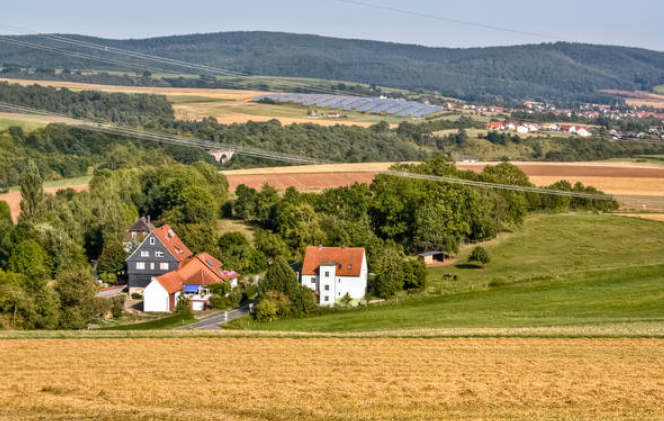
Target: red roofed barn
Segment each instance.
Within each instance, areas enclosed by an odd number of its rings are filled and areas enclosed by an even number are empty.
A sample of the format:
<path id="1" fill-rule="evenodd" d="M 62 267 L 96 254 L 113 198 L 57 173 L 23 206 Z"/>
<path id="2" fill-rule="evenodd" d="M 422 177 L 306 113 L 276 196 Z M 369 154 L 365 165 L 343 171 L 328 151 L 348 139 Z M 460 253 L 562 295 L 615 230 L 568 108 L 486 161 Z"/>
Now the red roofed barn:
<path id="1" fill-rule="evenodd" d="M 333 306 L 347 294 L 354 300 L 361 300 L 366 293 L 368 273 L 365 248 L 330 247 L 319 247 L 307 247 L 302 270 L 302 285 L 312 289 L 319 295 L 319 306 Z"/>

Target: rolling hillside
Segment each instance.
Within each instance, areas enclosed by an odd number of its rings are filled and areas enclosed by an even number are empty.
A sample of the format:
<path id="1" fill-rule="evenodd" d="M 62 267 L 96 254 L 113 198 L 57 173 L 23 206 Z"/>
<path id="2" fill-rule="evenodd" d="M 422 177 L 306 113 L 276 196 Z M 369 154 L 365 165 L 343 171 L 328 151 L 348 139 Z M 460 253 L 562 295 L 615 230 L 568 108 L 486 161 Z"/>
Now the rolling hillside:
<path id="1" fill-rule="evenodd" d="M 377 84 L 396 88 L 433 90 L 445 95 L 466 99 L 523 99 L 573 101 L 613 102 L 615 97 L 598 91 L 604 89 L 647 90 L 664 83 L 664 53 L 634 48 L 566 43 L 464 49 L 434 48 L 413 45 L 269 32 L 230 32 L 153 38 L 140 40 L 111 40 L 71 35 L 80 40 L 146 53 L 258 75 L 318 78 Z M 7 44 L 0 44 L 0 64 L 11 70 L 12 66 L 36 68 L 104 69 L 105 64 Z M 53 42 L 31 36 L 17 37 L 32 42 L 62 46 Z M 107 66 L 105 70 L 122 70 Z M 172 67 L 171 71 L 183 71 Z"/>

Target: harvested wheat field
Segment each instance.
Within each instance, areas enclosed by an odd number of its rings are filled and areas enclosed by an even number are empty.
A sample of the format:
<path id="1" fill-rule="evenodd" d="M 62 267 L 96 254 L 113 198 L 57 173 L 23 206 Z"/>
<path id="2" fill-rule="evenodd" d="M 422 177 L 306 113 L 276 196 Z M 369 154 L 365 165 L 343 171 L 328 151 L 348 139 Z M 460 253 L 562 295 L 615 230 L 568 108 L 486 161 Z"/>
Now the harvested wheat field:
<path id="1" fill-rule="evenodd" d="M 106 92 L 135 93 L 156 94 L 170 96 L 183 96 L 188 97 L 193 96 L 219 100 L 224 100 L 241 101 L 246 102 L 266 92 L 243 90 L 209 89 L 201 88 L 180 88 L 158 87 L 125 86 L 89 84 L 72 82 L 67 82 L 43 80 L 28 80 L 0 78 L 0 82 L 5 82 L 27 86 L 36 84 L 44 86 L 50 86 L 58 88 L 65 88 L 74 91 L 92 90 Z"/>
<path id="2" fill-rule="evenodd" d="M 148 339 L 0 340 L 0 362 L 3 368 L 3 381 L 0 385 L 0 420 L 82 419 L 111 420 L 460 420 L 664 420 L 664 340 L 652 339 L 196 339 Z"/>
<path id="3" fill-rule="evenodd" d="M 544 186 L 552 184 L 559 180 L 564 179 L 574 183 L 579 181 L 585 184 L 594 186 L 605 192 L 617 195 L 640 196 L 664 196 L 664 167 L 650 164 L 587 162 L 589 163 L 514 163 L 524 171 L 535 185 Z M 363 163 L 357 164 L 323 165 L 265 168 L 258 168 L 243 170 L 224 171 L 233 191 L 240 183 L 257 189 L 267 183 L 279 189 L 284 189 L 291 186 L 307 190 L 318 190 L 352 184 L 356 182 L 371 183 L 375 174 L 390 167 L 391 163 Z M 486 165 L 495 165 L 495 163 L 458 163 L 457 168 L 464 170 L 481 171 Z"/>

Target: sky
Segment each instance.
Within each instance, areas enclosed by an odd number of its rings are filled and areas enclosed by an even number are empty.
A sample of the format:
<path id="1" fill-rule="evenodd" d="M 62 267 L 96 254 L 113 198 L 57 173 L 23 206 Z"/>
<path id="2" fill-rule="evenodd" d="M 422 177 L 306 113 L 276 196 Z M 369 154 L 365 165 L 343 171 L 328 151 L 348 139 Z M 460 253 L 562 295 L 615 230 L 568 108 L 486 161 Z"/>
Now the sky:
<path id="1" fill-rule="evenodd" d="M 406 11 L 412 14 L 402 13 L 334 0 L 117 0 L 110 1 L 88 0 L 2 0 L 0 7 L 0 34 L 16 34 L 5 25 L 35 32 L 81 34 L 117 39 L 140 38 L 168 35 L 244 30 L 248 31 L 263 30 L 315 34 L 328 36 L 409 43 L 439 47 L 476 47 L 547 42 L 559 40 L 638 47 L 664 51 L 664 0 L 558 0 L 545 2 L 529 0 L 438 0 L 356 0 Z M 535 34 L 523 34 L 452 22 L 448 20 L 461 21 Z M 414 15 L 425 14 L 433 17 Z"/>

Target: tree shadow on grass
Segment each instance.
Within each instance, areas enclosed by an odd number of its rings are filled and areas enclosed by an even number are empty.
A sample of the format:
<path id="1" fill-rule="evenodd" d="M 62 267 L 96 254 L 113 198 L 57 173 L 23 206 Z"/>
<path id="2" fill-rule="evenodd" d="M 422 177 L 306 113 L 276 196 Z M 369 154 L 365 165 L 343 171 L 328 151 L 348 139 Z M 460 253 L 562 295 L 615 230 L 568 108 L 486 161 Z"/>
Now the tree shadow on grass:
<path id="1" fill-rule="evenodd" d="M 482 269 L 484 268 L 480 265 L 469 263 L 459 263 L 461 264 L 456 264 L 455 267 L 461 269 Z"/>

